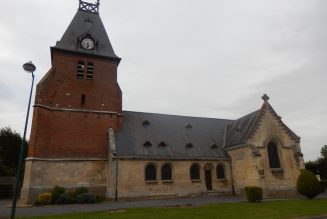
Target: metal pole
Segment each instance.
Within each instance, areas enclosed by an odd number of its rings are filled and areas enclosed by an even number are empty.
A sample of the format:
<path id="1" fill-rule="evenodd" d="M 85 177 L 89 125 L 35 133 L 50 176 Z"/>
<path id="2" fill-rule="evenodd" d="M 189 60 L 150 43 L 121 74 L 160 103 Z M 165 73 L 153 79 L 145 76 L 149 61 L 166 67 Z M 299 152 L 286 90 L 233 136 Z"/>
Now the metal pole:
<path id="1" fill-rule="evenodd" d="M 21 149 L 20 154 L 18 166 L 16 177 L 16 181 L 13 199 L 12 206 L 11 214 L 10 219 L 14 219 L 15 218 L 15 214 L 17 199 L 18 194 L 19 194 L 21 183 L 20 184 L 22 172 L 23 158 L 24 155 L 26 150 L 25 151 L 26 143 L 25 145 L 26 134 L 28 123 L 29 114 L 31 101 L 32 94 L 34 82 L 34 72 L 32 72 L 32 82 L 29 99 L 27 113 L 25 123 L 24 132 L 22 141 L 21 145 Z"/>

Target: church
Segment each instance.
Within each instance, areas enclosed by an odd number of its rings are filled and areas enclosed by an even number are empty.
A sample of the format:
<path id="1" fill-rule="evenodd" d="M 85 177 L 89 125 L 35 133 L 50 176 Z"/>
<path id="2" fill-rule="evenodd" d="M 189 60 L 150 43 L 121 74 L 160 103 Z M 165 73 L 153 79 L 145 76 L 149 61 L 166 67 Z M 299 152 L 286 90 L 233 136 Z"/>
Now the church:
<path id="1" fill-rule="evenodd" d="M 257 110 L 235 120 L 171 115 L 142 112 L 122 111 L 122 92 L 117 81 L 117 69 L 121 59 L 115 54 L 99 14 L 99 1 L 92 3 L 79 0 L 79 7 L 77 12 L 60 40 L 51 49 L 51 67 L 38 84 L 36 90 L 31 132 L 21 197 L 21 202 L 32 203 L 39 194 L 50 190 L 56 185 L 64 187 L 68 190 L 78 187 L 86 187 L 92 192 L 111 200 L 212 195 L 243 195 L 245 186 L 261 186 L 265 197 L 282 197 L 296 195 L 296 181 L 300 171 L 304 166 L 300 145 L 300 137 L 284 124 L 280 117 L 269 103 L 269 98 L 265 93 L 262 97 L 263 103 Z"/>

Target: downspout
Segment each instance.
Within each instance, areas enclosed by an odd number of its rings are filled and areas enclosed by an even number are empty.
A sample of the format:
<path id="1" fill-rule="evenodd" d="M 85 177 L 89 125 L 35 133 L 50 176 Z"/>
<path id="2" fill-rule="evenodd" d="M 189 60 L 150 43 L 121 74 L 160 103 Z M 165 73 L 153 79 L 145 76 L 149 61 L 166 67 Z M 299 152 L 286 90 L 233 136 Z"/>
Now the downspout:
<path id="1" fill-rule="evenodd" d="M 116 164 L 115 167 L 116 168 L 115 175 L 116 175 L 115 178 L 115 201 L 118 201 L 118 158 L 115 163 Z"/>
<path id="2" fill-rule="evenodd" d="M 115 158 L 115 157 L 117 153 L 115 138 L 115 134 L 113 129 L 111 127 L 109 130 L 109 135 L 110 151 L 111 151 L 110 155 L 112 155 L 111 159 L 112 163 L 112 165 L 116 165 L 112 168 L 111 173 L 111 178 L 114 177 L 115 177 L 115 180 L 112 179 L 112 180 L 113 181 L 109 180 L 116 185 L 114 187 L 115 193 L 115 201 L 118 201 L 118 163 L 119 159 Z"/>
<path id="3" fill-rule="evenodd" d="M 232 187 L 232 195 L 235 196 L 235 188 L 234 184 L 233 171 L 232 164 L 232 160 L 228 153 L 227 153 L 230 159 L 230 171 L 231 175 Z M 227 124 L 225 127 L 224 136 L 223 147 L 224 149 L 226 145 L 227 129 Z"/>

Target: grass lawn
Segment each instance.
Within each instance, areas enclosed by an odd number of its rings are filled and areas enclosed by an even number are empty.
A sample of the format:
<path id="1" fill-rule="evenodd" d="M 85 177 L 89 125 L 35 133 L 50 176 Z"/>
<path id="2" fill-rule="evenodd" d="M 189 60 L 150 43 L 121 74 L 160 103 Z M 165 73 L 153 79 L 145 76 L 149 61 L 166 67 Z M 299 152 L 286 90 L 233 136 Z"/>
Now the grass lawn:
<path id="1" fill-rule="evenodd" d="M 71 214 L 51 216 L 31 217 L 18 217 L 21 219 L 39 219 L 94 219 L 137 219 L 180 219 L 184 218 L 191 219 L 197 219 L 201 218 L 205 219 L 220 218 L 240 218 L 244 219 L 249 218 L 253 219 L 258 218 L 262 218 L 266 219 L 271 218 L 297 218 L 307 216 L 327 215 L 327 199 L 319 199 L 315 200 L 291 200 L 269 201 L 258 203 L 229 203 L 213 204 L 197 207 L 176 207 L 154 208 L 141 208 L 116 211 L 99 212 L 91 213 Z"/>

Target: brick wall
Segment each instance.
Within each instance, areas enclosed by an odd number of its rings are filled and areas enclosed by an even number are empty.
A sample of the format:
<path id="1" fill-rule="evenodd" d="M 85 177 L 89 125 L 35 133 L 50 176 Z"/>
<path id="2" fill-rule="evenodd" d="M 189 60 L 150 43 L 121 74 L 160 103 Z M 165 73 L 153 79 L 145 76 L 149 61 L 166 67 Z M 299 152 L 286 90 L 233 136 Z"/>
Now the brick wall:
<path id="1" fill-rule="evenodd" d="M 39 83 L 37 87 L 33 116 L 29 150 L 29 157 L 59 158 L 88 157 L 106 157 L 108 140 L 107 133 L 107 129 L 112 128 L 118 130 L 121 124 L 122 116 L 122 94 L 119 86 L 117 82 L 117 61 L 103 58 L 73 54 L 61 51 L 53 50 L 52 57 L 52 67 Z M 93 80 L 86 79 L 86 68 L 83 79 L 77 79 L 77 65 L 80 60 L 84 61 L 85 65 L 89 62 L 94 63 Z M 85 95 L 85 103 L 81 104 L 81 94 Z"/>

